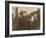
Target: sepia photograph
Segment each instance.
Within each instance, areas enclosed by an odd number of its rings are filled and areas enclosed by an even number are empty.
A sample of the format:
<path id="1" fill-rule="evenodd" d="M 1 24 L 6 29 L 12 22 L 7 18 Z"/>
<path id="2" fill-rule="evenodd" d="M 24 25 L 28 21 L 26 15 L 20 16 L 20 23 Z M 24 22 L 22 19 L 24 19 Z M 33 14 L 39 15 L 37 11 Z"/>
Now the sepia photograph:
<path id="1" fill-rule="evenodd" d="M 39 30 L 40 28 L 40 8 L 35 7 L 37 8 L 33 7 L 14 7 L 13 5 L 12 10 L 12 29 L 13 31 L 20 30 Z"/>
<path id="2" fill-rule="evenodd" d="M 15 1 L 17 2 L 12 1 L 8 2 L 10 1 L 6 1 L 5 6 L 5 20 L 6 18 L 5 23 L 5 36 L 10 36 L 8 37 L 17 36 L 27 36 L 32 35 L 30 36 L 35 35 L 44 35 L 45 31 L 44 33 L 44 3 L 40 3 L 30 2 L 19 2 Z"/>

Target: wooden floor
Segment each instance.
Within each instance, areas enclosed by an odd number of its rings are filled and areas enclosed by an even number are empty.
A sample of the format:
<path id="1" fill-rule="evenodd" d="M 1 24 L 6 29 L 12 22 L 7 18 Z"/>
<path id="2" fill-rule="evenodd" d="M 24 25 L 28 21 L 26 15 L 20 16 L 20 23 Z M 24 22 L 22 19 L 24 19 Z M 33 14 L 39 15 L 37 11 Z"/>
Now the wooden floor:
<path id="1" fill-rule="evenodd" d="M 36 30 L 40 29 L 40 21 L 39 20 L 35 20 L 34 22 L 29 21 L 29 20 L 26 21 L 23 19 L 24 20 L 20 19 L 18 20 L 18 24 L 16 24 L 15 19 L 12 25 L 12 29 L 13 31 L 18 30 Z"/>

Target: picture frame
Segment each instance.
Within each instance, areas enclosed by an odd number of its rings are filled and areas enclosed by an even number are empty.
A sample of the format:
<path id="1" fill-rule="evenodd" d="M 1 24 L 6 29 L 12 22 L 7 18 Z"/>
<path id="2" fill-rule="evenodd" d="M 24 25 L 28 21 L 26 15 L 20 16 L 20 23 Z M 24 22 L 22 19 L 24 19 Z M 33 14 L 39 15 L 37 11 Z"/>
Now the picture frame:
<path id="1" fill-rule="evenodd" d="M 5 37 L 18 37 L 18 36 L 37 36 L 37 35 L 44 35 L 45 34 L 45 3 L 39 3 L 39 2 L 19 2 L 19 1 L 5 1 Z M 12 12 L 14 12 L 14 10 L 13 10 L 14 7 L 15 9 L 18 8 L 18 14 L 21 10 L 24 10 L 24 13 L 26 9 L 26 13 L 28 11 L 29 14 L 29 11 L 28 10 L 31 10 L 31 11 L 40 8 L 40 13 L 39 14 L 40 15 L 40 19 L 41 20 L 38 27 L 37 28 L 36 27 L 34 27 L 34 30 L 32 26 L 32 29 L 29 30 L 29 29 L 20 29 L 18 30 L 18 29 L 16 29 L 16 27 L 15 27 L 15 30 L 13 28 L 14 28 L 12 25 L 14 24 L 13 22 L 16 21 L 14 20 L 14 21 L 12 19 L 13 19 L 12 16 L 14 16 L 12 15 Z M 27 22 L 24 21 L 24 23 L 23 24 Z M 16 32 L 12 32 L 12 31 L 16 31 Z M 22 31 L 19 31 L 19 30 L 22 30 Z M 36 26 L 38 25 L 36 22 L 37 25 Z M 26 30 L 25 32 L 24 30 Z M 33 30 L 32 32 L 31 30 Z M 24 27 L 21 25 L 21 26 Z M 21 27 L 18 27 L 21 28 Z M 20 21 L 19 22 L 20 23 Z M 39 28 L 37 29 L 37 28 Z M 35 31 L 35 30 L 37 30 Z M 12 11 L 13 10 L 13 11 Z M 19 11 L 20 10 L 20 11 Z M 34 14 L 34 13 L 33 13 Z M 41 14 L 41 15 L 40 15 Z M 34 22 L 33 23 L 34 23 Z M 32 25 L 33 26 L 33 25 Z M 27 28 L 27 27 L 26 28 Z M 30 27 L 31 28 L 31 27 Z M 36 28 L 36 29 L 35 28 Z M 12 30 L 13 29 L 13 30 Z M 40 29 L 41 29 L 41 30 Z M 39 31 L 38 31 L 39 30 Z"/>

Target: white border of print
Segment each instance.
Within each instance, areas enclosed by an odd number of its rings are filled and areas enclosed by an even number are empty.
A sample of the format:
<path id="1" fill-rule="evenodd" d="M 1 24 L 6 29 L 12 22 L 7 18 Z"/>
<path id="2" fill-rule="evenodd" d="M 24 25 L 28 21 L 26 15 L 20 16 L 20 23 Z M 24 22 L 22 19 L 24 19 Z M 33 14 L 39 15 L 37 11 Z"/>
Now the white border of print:
<path id="1" fill-rule="evenodd" d="M 15 35 L 20 34 L 28 34 L 39 33 L 43 33 L 43 6 L 41 5 L 30 5 L 18 4 L 11 4 L 10 2 L 9 7 L 9 31 L 10 35 L 14 35 L 15 33 Z M 26 30 L 16 31 L 12 31 L 12 6 L 21 7 L 36 7 L 40 8 L 40 30 Z"/>

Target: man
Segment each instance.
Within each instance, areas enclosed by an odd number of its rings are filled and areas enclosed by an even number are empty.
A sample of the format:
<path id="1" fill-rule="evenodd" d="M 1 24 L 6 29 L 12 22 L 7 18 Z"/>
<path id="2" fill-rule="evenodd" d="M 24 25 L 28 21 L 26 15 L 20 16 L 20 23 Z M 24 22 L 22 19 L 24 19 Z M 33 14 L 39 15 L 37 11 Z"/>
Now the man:
<path id="1" fill-rule="evenodd" d="M 25 25 L 26 21 L 25 23 L 26 18 L 25 20 L 26 12 L 27 11 L 20 11 L 20 15 L 18 19 L 18 24 L 19 28 L 18 26 L 19 29 L 17 30 L 24 30 L 25 29 Z"/>

